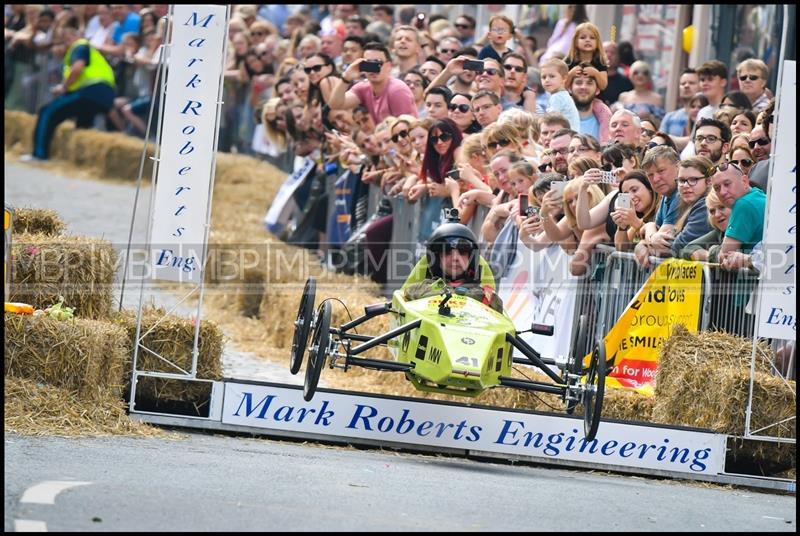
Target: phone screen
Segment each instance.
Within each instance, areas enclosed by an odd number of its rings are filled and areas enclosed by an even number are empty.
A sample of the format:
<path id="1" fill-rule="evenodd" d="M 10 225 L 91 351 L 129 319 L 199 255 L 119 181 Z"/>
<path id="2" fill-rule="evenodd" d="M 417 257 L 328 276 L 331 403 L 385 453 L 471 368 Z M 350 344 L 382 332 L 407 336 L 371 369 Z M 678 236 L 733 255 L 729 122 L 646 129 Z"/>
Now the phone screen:
<path id="1" fill-rule="evenodd" d="M 465 60 L 463 66 L 465 70 L 475 71 L 481 74 L 484 70 L 484 62 L 481 60 Z"/>
<path id="2" fill-rule="evenodd" d="M 454 180 L 459 180 L 461 179 L 459 170 L 455 168 L 453 169 L 452 169 L 446 173 L 446 176 Z"/>
<path id="3" fill-rule="evenodd" d="M 359 70 L 362 72 L 371 72 L 375 73 L 380 72 L 381 67 L 380 62 L 373 61 L 369 60 L 365 60 L 359 64 Z"/>
<path id="4" fill-rule="evenodd" d="M 529 206 L 527 194 L 521 194 L 518 196 L 519 200 L 519 212 L 521 215 L 525 215 Z"/>

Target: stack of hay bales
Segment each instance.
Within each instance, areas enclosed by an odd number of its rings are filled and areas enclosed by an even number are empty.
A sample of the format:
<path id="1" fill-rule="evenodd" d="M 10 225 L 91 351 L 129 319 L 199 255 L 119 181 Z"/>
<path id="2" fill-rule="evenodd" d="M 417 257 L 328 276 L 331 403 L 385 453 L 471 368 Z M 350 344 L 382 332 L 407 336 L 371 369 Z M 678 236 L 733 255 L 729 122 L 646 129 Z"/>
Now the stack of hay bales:
<path id="1" fill-rule="evenodd" d="M 752 340 L 718 332 L 703 332 L 693 334 L 679 324 L 661 349 L 659 368 L 657 372 L 653 421 L 660 423 L 697 427 L 731 435 L 743 435 L 745 430 L 745 415 L 748 401 L 752 348 Z M 796 382 L 785 380 L 772 373 L 773 353 L 765 343 L 759 342 L 756 347 L 756 361 L 750 429 L 754 430 L 784 421 L 761 433 L 769 436 L 785 438 L 796 438 Z M 741 443 L 731 454 L 735 461 L 754 461 L 768 473 L 795 465 L 795 445 L 760 441 Z"/>
<path id="2" fill-rule="evenodd" d="M 36 234 L 27 233 L 19 235 L 15 232 L 12 240 L 11 285 L 9 301 L 24 302 L 43 309 L 58 302 L 62 295 L 66 306 L 75 307 L 75 314 L 82 318 L 102 319 L 110 315 L 113 298 L 112 290 L 117 264 L 118 254 L 107 240 L 81 236 Z"/>

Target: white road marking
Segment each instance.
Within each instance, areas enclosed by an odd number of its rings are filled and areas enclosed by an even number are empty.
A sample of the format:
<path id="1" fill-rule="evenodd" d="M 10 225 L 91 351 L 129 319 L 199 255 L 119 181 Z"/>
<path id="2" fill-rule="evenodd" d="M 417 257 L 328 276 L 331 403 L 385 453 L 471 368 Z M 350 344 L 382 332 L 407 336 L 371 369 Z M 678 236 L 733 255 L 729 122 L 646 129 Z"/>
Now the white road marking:
<path id="1" fill-rule="evenodd" d="M 56 496 L 61 492 L 72 487 L 91 484 L 91 482 L 73 481 L 44 481 L 27 489 L 20 500 L 21 503 L 54 504 Z"/>
<path id="2" fill-rule="evenodd" d="M 33 520 L 15 520 L 15 532 L 47 532 L 47 527 L 45 522 Z"/>

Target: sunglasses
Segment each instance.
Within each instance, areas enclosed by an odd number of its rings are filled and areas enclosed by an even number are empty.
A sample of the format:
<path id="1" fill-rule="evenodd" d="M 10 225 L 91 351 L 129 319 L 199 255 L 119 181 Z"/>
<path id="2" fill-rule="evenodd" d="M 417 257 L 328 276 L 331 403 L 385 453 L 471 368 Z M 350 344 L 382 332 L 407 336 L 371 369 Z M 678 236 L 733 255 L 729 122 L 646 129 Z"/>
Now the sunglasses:
<path id="1" fill-rule="evenodd" d="M 394 143 L 398 143 L 401 138 L 406 138 L 409 134 L 408 130 L 404 130 L 394 134 L 391 138 L 391 139 Z"/>
<path id="2" fill-rule="evenodd" d="M 738 76 L 739 80 L 742 81 L 747 81 L 745 80 L 754 81 L 760 79 L 759 75 L 750 74 L 752 75 L 742 75 Z"/>
<path id="3" fill-rule="evenodd" d="M 485 74 L 491 76 L 498 76 L 500 71 L 498 69 L 490 68 L 485 68 L 482 74 Z"/>
<path id="4" fill-rule="evenodd" d="M 737 165 L 732 162 L 722 162 L 714 167 L 714 172 L 718 171 L 722 172 L 726 171 L 730 167 L 732 167 L 739 171 L 743 176 L 744 174 L 743 170 Z"/>
<path id="5" fill-rule="evenodd" d="M 522 66 L 506 65 L 508 64 L 504 65 L 503 64 L 504 69 L 508 71 L 512 70 L 518 73 L 524 73 L 526 72 L 526 68 Z"/>
<path id="6" fill-rule="evenodd" d="M 649 71 L 643 70 L 637 70 L 639 71 L 634 71 L 630 74 L 635 75 L 641 74 L 646 76 L 650 74 Z"/>
<path id="7" fill-rule="evenodd" d="M 458 110 L 462 113 L 466 113 L 470 111 L 470 106 L 467 104 L 450 104 L 448 107 L 450 111 L 454 111 Z"/>
<path id="8" fill-rule="evenodd" d="M 263 36 L 267 35 L 266 32 L 256 31 L 258 32 L 251 32 L 251 35 L 254 36 Z"/>
<path id="9" fill-rule="evenodd" d="M 471 27 L 473 26 L 466 24 L 458 24 L 458 23 L 454 25 L 456 28 L 464 30 L 473 28 Z"/>
<path id="10" fill-rule="evenodd" d="M 460 239 L 452 240 L 443 244 L 443 251 L 445 254 L 450 253 L 453 251 L 457 251 L 460 254 L 465 255 L 469 255 L 473 251 L 474 247 L 473 243 L 466 240 Z"/>
<path id="11" fill-rule="evenodd" d="M 642 128 L 641 130 L 644 135 L 651 137 L 655 134 L 656 131 L 648 129 Z"/>
<path id="12" fill-rule="evenodd" d="M 741 159 L 739 160 L 731 160 L 730 162 L 731 164 L 735 164 L 741 167 L 748 167 L 752 166 L 754 162 L 752 160 L 748 159 Z"/>
<path id="13" fill-rule="evenodd" d="M 438 143 L 439 141 L 446 142 L 451 140 L 452 138 L 452 134 L 445 132 L 446 133 L 442 133 L 439 135 L 429 135 L 429 140 L 434 144 Z"/>
<path id="14" fill-rule="evenodd" d="M 545 173 L 550 166 L 552 164 L 548 163 L 545 163 L 538 166 L 538 169 L 540 173 Z"/>
<path id="15" fill-rule="evenodd" d="M 444 54 L 455 54 L 457 51 L 457 49 L 441 49 L 440 48 L 439 53 Z"/>
<path id="16" fill-rule="evenodd" d="M 498 146 L 506 147 L 507 146 L 511 143 L 510 140 L 506 139 L 501 139 L 494 142 L 489 142 L 486 147 L 490 149 L 490 150 L 494 150 L 498 148 Z"/>
<path id="17" fill-rule="evenodd" d="M 327 65 L 321 64 L 319 65 L 312 66 L 308 67 L 305 67 L 304 70 L 306 74 L 310 74 L 313 72 L 321 72 L 321 70 Z"/>
<path id="18" fill-rule="evenodd" d="M 651 149 L 660 145 L 659 143 L 654 141 L 651 141 L 647 143 L 646 148 L 647 150 Z"/>
<path id="19" fill-rule="evenodd" d="M 750 141 L 749 140 L 749 144 L 750 148 L 755 148 L 756 145 L 763 146 L 764 146 L 770 143 L 770 139 L 766 137 L 763 137 L 756 140 Z"/>

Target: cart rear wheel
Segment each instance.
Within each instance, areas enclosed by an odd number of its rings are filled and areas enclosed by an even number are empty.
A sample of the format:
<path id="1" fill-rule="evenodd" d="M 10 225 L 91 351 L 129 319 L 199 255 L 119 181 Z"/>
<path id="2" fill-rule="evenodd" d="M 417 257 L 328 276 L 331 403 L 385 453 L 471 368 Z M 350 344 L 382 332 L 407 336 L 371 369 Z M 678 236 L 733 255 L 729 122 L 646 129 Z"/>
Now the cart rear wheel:
<path id="1" fill-rule="evenodd" d="M 604 394 L 606 371 L 607 365 L 606 361 L 605 342 L 601 339 L 596 345 L 592 355 L 583 394 L 584 416 L 584 429 L 586 440 L 590 441 L 594 439 L 598 429 L 601 416 Z"/>
<path id="2" fill-rule="evenodd" d="M 330 301 L 324 301 L 318 309 L 315 325 L 310 348 L 308 354 L 308 362 L 305 373 L 303 396 L 306 401 L 310 401 L 313 397 L 316 391 L 322 368 L 327 356 L 330 338 L 331 306 Z"/>
<path id="3" fill-rule="evenodd" d="M 316 283 L 314 277 L 309 277 L 306 282 L 296 319 L 294 325 L 295 326 L 290 356 L 290 373 L 297 374 L 301 368 L 302 360 L 306 350 L 313 312 L 316 290 Z"/>

